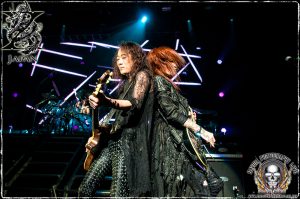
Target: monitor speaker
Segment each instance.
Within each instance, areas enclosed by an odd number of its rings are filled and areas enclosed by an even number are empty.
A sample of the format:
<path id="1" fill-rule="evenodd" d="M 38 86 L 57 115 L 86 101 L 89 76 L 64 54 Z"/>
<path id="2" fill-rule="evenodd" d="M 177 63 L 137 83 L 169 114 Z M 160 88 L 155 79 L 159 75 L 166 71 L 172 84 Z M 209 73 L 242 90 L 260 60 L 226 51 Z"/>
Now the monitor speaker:
<path id="1" fill-rule="evenodd" d="M 244 174 L 245 172 L 243 169 L 242 165 L 242 161 L 241 159 L 237 159 L 231 160 L 233 159 L 220 158 L 216 158 L 214 159 L 208 159 L 208 161 L 215 171 L 222 179 L 224 183 L 223 191 L 222 189 L 218 195 L 218 197 L 240 197 L 245 196 L 244 178 Z"/>

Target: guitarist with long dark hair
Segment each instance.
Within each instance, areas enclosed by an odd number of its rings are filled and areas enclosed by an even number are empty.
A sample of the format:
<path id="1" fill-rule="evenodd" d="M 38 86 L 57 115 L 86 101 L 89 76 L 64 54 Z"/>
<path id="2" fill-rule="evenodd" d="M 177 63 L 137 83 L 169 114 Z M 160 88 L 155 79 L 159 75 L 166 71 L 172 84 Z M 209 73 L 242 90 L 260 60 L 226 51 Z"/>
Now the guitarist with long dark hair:
<path id="1" fill-rule="evenodd" d="M 113 59 L 114 72 L 113 70 L 114 78 L 121 78 L 121 83 L 120 90 L 118 99 L 113 99 L 106 96 L 101 91 L 89 96 L 89 103 L 92 108 L 96 109 L 100 106 L 108 106 L 115 110 L 114 116 L 115 120 L 110 131 L 108 132 L 109 136 L 107 147 L 101 150 L 98 156 L 94 157 L 91 165 L 87 167 L 87 172 L 78 190 L 79 197 L 90 197 L 94 196 L 102 181 L 107 174 L 112 173 L 112 183 L 110 193 L 111 197 L 145 196 L 149 195 L 150 189 L 150 157 L 149 155 L 152 118 L 153 103 L 152 84 L 152 76 L 145 63 L 145 55 L 141 47 L 137 44 L 133 42 L 122 42 Z M 87 153 L 91 148 L 91 143 L 87 143 Z"/>
<path id="2" fill-rule="evenodd" d="M 214 135 L 203 128 L 195 122 L 195 118 L 186 98 L 179 93 L 179 88 L 172 79 L 176 77 L 178 71 L 185 65 L 185 60 L 174 50 L 168 47 L 159 47 L 151 50 L 147 56 L 147 63 L 154 73 L 154 94 L 155 98 L 154 109 L 154 134 L 151 147 L 153 151 L 152 162 L 153 163 L 151 168 L 153 181 L 153 196 L 158 197 L 201 197 L 216 196 L 223 187 L 223 182 L 207 162 L 205 155 L 201 148 L 201 140 L 200 136 L 213 147 L 215 143 Z"/>

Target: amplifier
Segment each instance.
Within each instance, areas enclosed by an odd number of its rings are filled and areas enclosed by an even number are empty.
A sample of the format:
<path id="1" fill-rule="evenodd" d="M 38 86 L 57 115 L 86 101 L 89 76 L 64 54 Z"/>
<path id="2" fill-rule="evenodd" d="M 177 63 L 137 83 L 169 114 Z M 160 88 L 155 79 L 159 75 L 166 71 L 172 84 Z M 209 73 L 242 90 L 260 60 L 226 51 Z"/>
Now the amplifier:
<path id="1" fill-rule="evenodd" d="M 242 163 L 243 154 L 206 154 L 207 159 L 209 163 L 220 177 L 221 177 L 224 183 L 224 185 L 223 189 L 218 195 L 218 197 L 241 197 L 245 195 L 244 178 L 244 173 L 247 171 L 244 171 Z"/>

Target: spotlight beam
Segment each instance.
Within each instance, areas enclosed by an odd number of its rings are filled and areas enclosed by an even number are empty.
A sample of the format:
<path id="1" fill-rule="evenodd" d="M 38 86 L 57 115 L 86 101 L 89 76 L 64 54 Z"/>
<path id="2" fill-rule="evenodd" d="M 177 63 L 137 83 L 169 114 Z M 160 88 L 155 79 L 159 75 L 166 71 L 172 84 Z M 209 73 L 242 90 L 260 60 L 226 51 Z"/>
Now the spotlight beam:
<path id="1" fill-rule="evenodd" d="M 68 45 L 76 46 L 83 47 L 92 48 L 96 48 L 96 46 L 92 45 L 83 44 L 79 43 L 67 42 L 62 42 L 59 44 Z"/>
<path id="2" fill-rule="evenodd" d="M 187 58 L 191 64 L 197 75 L 201 82 L 202 82 L 202 78 L 195 66 L 190 58 L 190 57 L 186 52 L 183 46 L 181 45 L 180 45 L 185 54 Z"/>
<path id="3" fill-rule="evenodd" d="M 176 50 L 177 51 L 178 50 L 179 40 L 178 38 L 176 41 L 175 51 Z"/>
<path id="4" fill-rule="evenodd" d="M 182 71 L 186 69 L 186 67 L 191 63 L 187 63 L 182 69 L 177 72 L 177 74 L 170 80 L 174 81 L 174 80 Z"/>
<path id="5" fill-rule="evenodd" d="M 44 112 L 39 109 L 33 107 L 33 106 L 26 104 L 26 107 L 32 109 L 32 110 L 36 110 L 38 112 L 42 113 Z"/>
<path id="6" fill-rule="evenodd" d="M 60 105 L 61 107 L 73 94 L 87 82 L 96 72 L 95 70 L 91 75 L 87 78 L 78 86 L 74 89 L 73 90 L 63 101 Z"/>
<path id="7" fill-rule="evenodd" d="M 97 45 L 102 47 L 109 48 L 113 48 L 117 49 L 120 47 L 113 45 L 108 44 L 97 42 L 88 42 L 88 43 Z M 180 55 L 185 57 L 188 56 L 192 58 L 199 58 L 200 60 L 201 56 L 188 54 L 184 53 L 186 54 L 179 53 Z M 149 49 L 143 48 L 144 51 L 149 51 L 152 49 Z"/>
<path id="8" fill-rule="evenodd" d="M 36 64 L 34 63 L 32 64 L 35 68 L 35 66 L 46 69 L 55 71 L 64 73 L 73 75 L 83 77 L 88 77 L 85 75 L 77 73 L 64 70 L 53 67 L 43 65 L 39 64 Z"/>
<path id="9" fill-rule="evenodd" d="M 82 60 L 84 58 L 81 57 L 69 54 L 59 52 L 51 50 L 45 49 L 41 49 L 42 51 L 50 53 L 59 55 L 73 58 Z"/>
<path id="10" fill-rule="evenodd" d="M 142 45 L 141 43 L 141 47 L 142 47 L 148 43 L 149 41 L 150 40 L 146 40 Z"/>
<path id="11" fill-rule="evenodd" d="M 200 83 L 186 82 L 174 82 L 175 84 L 180 85 L 184 85 L 197 86 L 202 84 Z"/>
<path id="12" fill-rule="evenodd" d="M 111 95 L 121 84 L 120 82 L 114 89 L 113 88 L 109 94 Z"/>
<path id="13" fill-rule="evenodd" d="M 88 43 L 96 45 L 107 48 L 113 48 L 117 49 L 120 47 L 112 45 L 98 42 L 88 42 Z"/>
<path id="14" fill-rule="evenodd" d="M 43 43 L 41 43 L 40 48 L 38 51 L 37 57 L 35 63 L 34 64 L 37 64 L 38 60 L 40 56 L 41 50 L 43 47 Z M 34 66 L 32 69 L 30 77 L 31 75 L 32 77 L 35 70 L 36 66 L 34 65 Z"/>
<path id="15" fill-rule="evenodd" d="M 100 68 L 113 69 L 113 67 L 107 66 L 102 66 L 98 65 L 96 66 Z"/>

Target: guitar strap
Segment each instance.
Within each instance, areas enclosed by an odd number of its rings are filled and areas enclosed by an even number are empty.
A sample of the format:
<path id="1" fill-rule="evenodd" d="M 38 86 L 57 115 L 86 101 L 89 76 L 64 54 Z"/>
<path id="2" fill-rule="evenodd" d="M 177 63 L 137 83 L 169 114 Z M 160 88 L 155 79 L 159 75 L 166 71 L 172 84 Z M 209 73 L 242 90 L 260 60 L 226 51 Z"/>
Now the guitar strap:
<path id="1" fill-rule="evenodd" d="M 105 124 L 109 124 L 110 119 L 111 119 L 118 109 L 112 108 L 110 112 L 106 115 L 102 123 Z M 120 99 L 124 99 L 124 98 L 128 92 L 131 87 L 133 83 L 133 81 L 132 81 L 124 93 L 123 92 L 119 98 Z M 111 133 L 113 132 L 112 130 Z"/>
<path id="2" fill-rule="evenodd" d="M 172 127 L 170 131 L 171 136 L 173 139 L 173 140 L 177 146 L 182 150 L 180 151 L 184 151 L 191 159 L 195 161 L 195 162 L 199 160 L 199 158 L 188 149 L 185 144 L 184 141 Z M 166 123 L 169 124 L 167 120 L 163 115 L 159 108 L 158 107 L 158 111 L 161 116 Z M 202 166 L 198 165 L 199 166 L 203 169 L 202 170 L 206 171 L 206 168 L 204 168 Z M 201 159 L 202 164 L 204 164 L 205 166 L 206 167 L 206 165 L 202 162 L 202 160 Z"/>
<path id="3" fill-rule="evenodd" d="M 187 152 L 190 157 L 192 157 L 193 160 L 197 160 L 197 156 L 191 153 L 186 147 L 183 141 L 183 140 L 174 129 L 171 129 L 170 132 L 173 139 L 176 145 L 180 147 L 181 150 Z M 158 111 L 161 116 L 166 123 L 169 124 L 167 120 L 163 115 L 160 110 L 159 108 Z"/>

